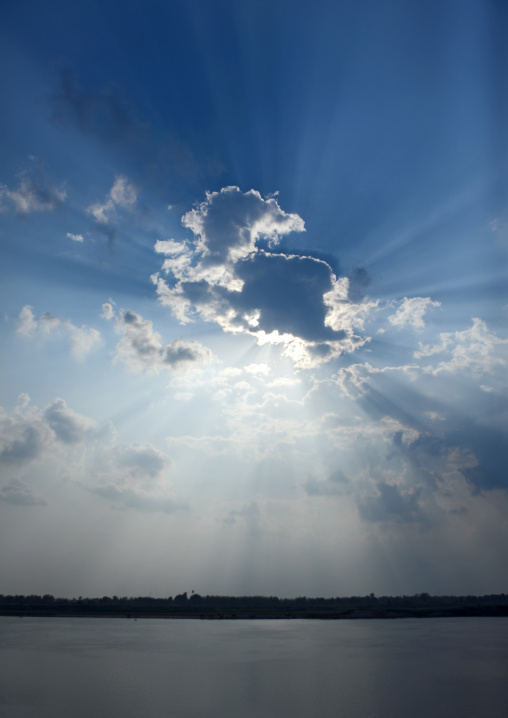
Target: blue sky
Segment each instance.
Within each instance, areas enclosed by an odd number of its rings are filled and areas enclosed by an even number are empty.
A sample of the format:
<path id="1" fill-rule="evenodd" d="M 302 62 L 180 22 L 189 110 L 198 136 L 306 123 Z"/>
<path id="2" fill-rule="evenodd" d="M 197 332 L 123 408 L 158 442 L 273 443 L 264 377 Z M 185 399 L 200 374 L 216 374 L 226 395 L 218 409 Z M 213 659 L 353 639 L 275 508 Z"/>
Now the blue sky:
<path id="1" fill-rule="evenodd" d="M 0 239 L 2 251 L 0 551 L 4 593 L 171 595 L 191 589 L 204 593 L 323 595 L 379 593 L 477 593 L 506 591 L 508 483 L 507 466 L 508 255 L 507 10 L 502 2 L 260 2 L 152 2 L 4 3 L 0 21 L 1 93 Z"/>

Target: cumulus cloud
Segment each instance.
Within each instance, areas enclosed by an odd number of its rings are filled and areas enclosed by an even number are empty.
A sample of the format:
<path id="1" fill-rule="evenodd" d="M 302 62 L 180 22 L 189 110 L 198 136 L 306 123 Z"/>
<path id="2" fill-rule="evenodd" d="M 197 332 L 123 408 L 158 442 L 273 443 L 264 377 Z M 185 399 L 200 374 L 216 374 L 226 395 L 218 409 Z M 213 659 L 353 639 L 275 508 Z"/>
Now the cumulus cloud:
<path id="1" fill-rule="evenodd" d="M 431 300 L 429 297 L 416 297 L 410 298 L 404 297 L 401 302 L 395 314 L 389 316 L 388 320 L 393 326 L 401 327 L 409 325 L 416 329 L 422 329 L 425 325 L 424 316 L 428 309 L 432 307 L 437 307 L 442 306 L 440 302 Z"/>
<path id="2" fill-rule="evenodd" d="M 12 504 L 20 506 L 44 506 L 50 504 L 47 500 L 37 492 L 29 487 L 26 483 L 18 479 L 14 479 L 9 482 L 0 488 L 0 500 Z"/>
<path id="3" fill-rule="evenodd" d="M 44 413 L 44 418 L 59 440 L 68 444 L 75 444 L 84 441 L 87 435 L 91 434 L 96 430 L 94 423 L 82 416 L 71 410 L 63 399 L 57 398 L 48 406 Z"/>
<path id="4" fill-rule="evenodd" d="M 57 398 L 44 410 L 40 410 L 30 405 L 30 396 L 22 394 L 15 410 L 11 414 L 0 408 L 0 463 L 22 465 L 38 459 L 56 443 L 61 443 L 71 445 L 81 443 L 90 438 L 94 438 L 97 432 L 97 428 L 93 422 L 71 410 L 63 399 Z"/>
<path id="5" fill-rule="evenodd" d="M 64 472 L 64 477 L 76 486 L 108 500 L 115 506 L 142 510 L 171 512 L 186 507 L 168 480 L 172 463 L 171 458 L 150 444 L 127 445 L 118 441 L 113 426 L 99 427 L 90 419 L 72 410 L 63 399 L 57 398 L 43 409 L 31 406 L 28 395 L 24 395 L 12 413 L 0 408 L 0 464 L 26 471 L 35 465 L 39 474 L 42 465 L 51 473 Z M 26 504 L 45 503 L 41 496 L 17 479 L 0 489 L 0 498 L 11 503 Z"/>
<path id="6" fill-rule="evenodd" d="M 138 314 L 129 310 L 121 311 L 116 315 L 115 328 L 122 335 L 116 347 L 116 357 L 132 369 L 152 371 L 156 372 L 162 369 L 180 370 L 188 367 L 193 364 L 209 362 L 213 357 L 212 352 L 197 341 L 178 338 L 166 344 L 163 343 L 160 334 L 154 330 L 152 321 L 145 320 Z M 111 319 L 114 315 L 111 304 L 103 305 L 103 315 Z"/>
<path id="7" fill-rule="evenodd" d="M 115 178 L 114 184 L 105 199 L 94 203 L 87 208 L 87 212 L 93 216 L 98 225 L 107 225 L 116 219 L 117 208 L 132 210 L 137 200 L 137 192 L 135 186 L 124 176 L 120 175 Z"/>
<path id="8" fill-rule="evenodd" d="M 18 214 L 29 214 L 35 212 L 47 212 L 53 210 L 64 202 L 66 198 L 65 188 L 55 186 L 46 173 L 43 162 L 39 158 L 32 157 L 27 168 L 21 171 L 18 176 L 19 180 L 18 186 L 14 189 L 10 189 L 6 186 L 0 186 L 0 211 L 4 211 L 12 206 Z"/>
<path id="9" fill-rule="evenodd" d="M 77 327 L 71 321 L 46 312 L 38 316 L 34 314 L 30 305 L 26 305 L 20 310 L 17 332 L 27 337 L 38 335 L 37 336 L 46 338 L 63 336 L 70 342 L 72 354 L 78 359 L 82 359 L 100 344 L 100 331 L 84 325 Z"/>
<path id="10" fill-rule="evenodd" d="M 196 317 L 219 324 L 225 332 L 244 332 L 256 337 L 259 344 L 280 344 L 299 367 L 314 366 L 363 345 L 368 339 L 355 334 L 356 330 L 362 328 L 365 317 L 378 303 L 355 304 L 348 299 L 349 279 L 337 278 L 327 262 L 316 257 L 281 252 L 276 250 L 282 236 L 294 231 L 304 232 L 304 222 L 298 215 L 284 212 L 274 197 L 264 198 L 255 190 L 242 193 L 238 187 L 226 187 L 218 192 L 208 193 L 205 200 L 183 216 L 181 223 L 195 235 L 192 240 L 180 242 L 173 240 L 157 241 L 155 252 L 165 255 L 162 272 L 152 276 L 161 302 L 170 308 L 177 319 L 184 324 Z"/>
<path id="11" fill-rule="evenodd" d="M 479 374 L 490 373 L 494 372 L 497 367 L 506 366 L 508 358 L 508 339 L 502 339 L 490 331 L 484 321 L 478 318 L 473 318 L 472 327 L 466 330 L 448 333 L 439 333 L 440 342 L 436 344 L 426 345 L 419 343 L 419 349 L 413 353 L 417 359 L 430 357 L 435 355 L 445 357 L 435 366 L 429 365 L 425 367 L 425 372 L 436 375 L 447 372 L 454 372 L 467 369 Z"/>
<path id="12" fill-rule="evenodd" d="M 38 459 L 53 435 L 49 426 L 43 421 L 39 415 L 29 412 L 21 417 L 16 414 L 10 415 L 2 409 L 0 413 L 0 463 L 11 465 L 23 464 Z"/>

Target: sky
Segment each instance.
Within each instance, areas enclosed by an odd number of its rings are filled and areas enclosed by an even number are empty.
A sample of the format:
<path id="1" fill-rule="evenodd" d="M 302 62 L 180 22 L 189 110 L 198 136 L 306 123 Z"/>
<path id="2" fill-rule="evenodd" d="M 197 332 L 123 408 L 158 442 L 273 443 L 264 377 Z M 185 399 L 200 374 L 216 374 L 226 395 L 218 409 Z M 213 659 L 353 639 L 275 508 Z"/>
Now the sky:
<path id="1" fill-rule="evenodd" d="M 498 0 L 386 0 L 255 0 L 52 1 L 6 0 L 0 12 L 0 135 L 1 359 L 0 412 L 0 593 L 66 596 L 211 594 L 305 596 L 508 593 L 508 133 L 508 6 Z"/>

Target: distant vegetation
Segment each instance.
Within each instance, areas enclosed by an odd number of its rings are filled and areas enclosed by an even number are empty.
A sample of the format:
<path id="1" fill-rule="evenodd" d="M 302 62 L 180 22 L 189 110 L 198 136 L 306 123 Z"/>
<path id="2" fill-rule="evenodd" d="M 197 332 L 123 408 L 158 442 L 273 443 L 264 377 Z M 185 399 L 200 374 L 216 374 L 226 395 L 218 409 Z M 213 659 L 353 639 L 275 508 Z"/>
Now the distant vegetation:
<path id="1" fill-rule="evenodd" d="M 329 598 L 316 597 L 279 598 L 274 596 L 202 596 L 193 592 L 189 597 L 186 592 L 169 598 L 135 597 L 56 598 L 51 595 L 0 595 L 0 615 L 23 616 L 99 616 L 137 618 L 202 618 L 206 619 L 285 618 L 307 618 L 330 619 L 475 616 L 508 616 L 508 594 L 498 594 L 479 596 L 434 596 L 424 593 L 408 596 L 377 596 L 373 595 Z"/>

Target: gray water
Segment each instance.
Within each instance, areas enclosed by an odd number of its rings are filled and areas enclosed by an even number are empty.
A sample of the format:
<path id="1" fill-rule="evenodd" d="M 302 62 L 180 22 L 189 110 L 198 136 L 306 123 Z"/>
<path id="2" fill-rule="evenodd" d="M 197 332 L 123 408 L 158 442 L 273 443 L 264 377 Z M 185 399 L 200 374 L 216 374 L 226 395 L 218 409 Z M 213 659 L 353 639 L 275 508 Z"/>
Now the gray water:
<path id="1" fill-rule="evenodd" d="M 478 618 L 329 621 L 307 620 L 236 621 L 21 618 L 0 617 L 0 717 L 5 718 L 124 718 L 329 718 L 508 718 L 508 619 Z"/>

